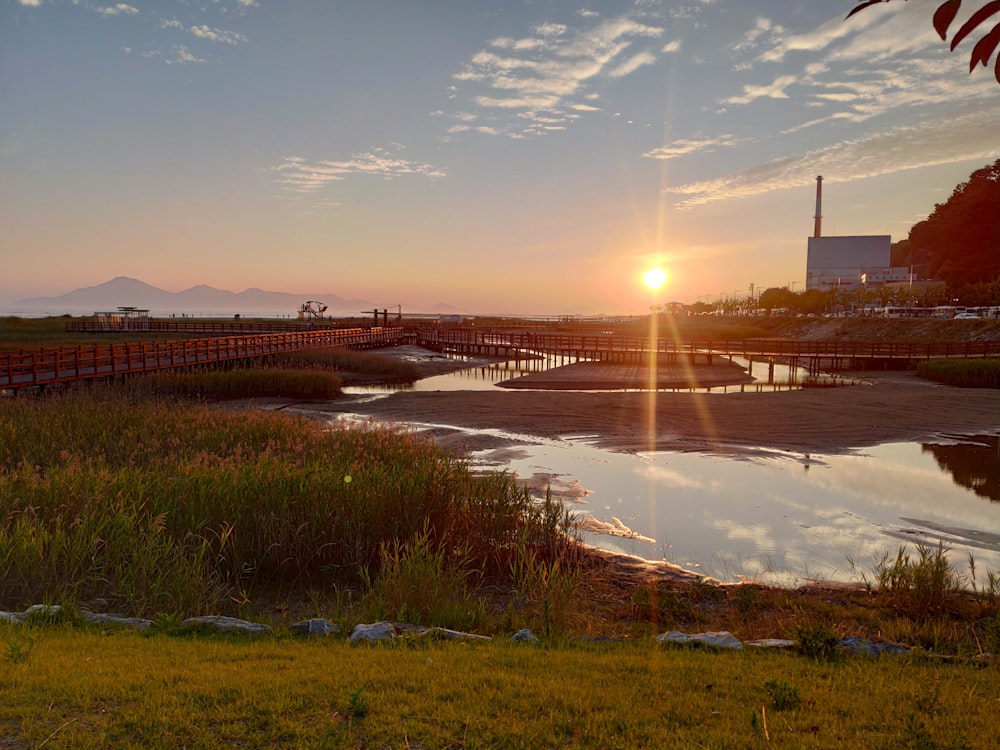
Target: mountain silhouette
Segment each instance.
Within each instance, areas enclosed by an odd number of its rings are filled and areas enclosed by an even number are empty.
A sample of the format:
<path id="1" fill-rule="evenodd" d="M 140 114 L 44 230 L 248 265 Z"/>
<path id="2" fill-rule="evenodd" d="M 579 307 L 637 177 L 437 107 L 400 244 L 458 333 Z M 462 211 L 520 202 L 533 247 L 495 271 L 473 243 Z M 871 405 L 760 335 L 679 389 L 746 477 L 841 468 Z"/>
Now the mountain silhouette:
<path id="1" fill-rule="evenodd" d="M 197 285 L 176 293 L 160 289 L 140 280 L 121 276 L 98 285 L 77 289 L 59 296 L 23 299 L 13 303 L 19 311 L 56 314 L 72 314 L 113 311 L 120 307 L 133 307 L 150 310 L 152 315 L 189 314 L 252 314 L 257 313 L 297 315 L 298 308 L 308 300 L 319 300 L 328 306 L 328 314 L 357 314 L 372 306 L 366 300 L 346 299 L 331 293 L 296 294 L 251 288 L 237 293 L 204 285 Z"/>

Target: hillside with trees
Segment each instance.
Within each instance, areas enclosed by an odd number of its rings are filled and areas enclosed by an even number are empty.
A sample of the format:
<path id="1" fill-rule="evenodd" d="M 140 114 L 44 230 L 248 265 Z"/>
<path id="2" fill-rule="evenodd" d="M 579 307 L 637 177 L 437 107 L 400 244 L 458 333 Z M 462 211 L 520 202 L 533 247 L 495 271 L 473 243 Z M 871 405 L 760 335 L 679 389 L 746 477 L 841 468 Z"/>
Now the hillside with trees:
<path id="1" fill-rule="evenodd" d="M 912 267 L 919 277 L 943 281 L 950 291 L 972 293 L 977 286 L 993 286 L 1000 282 L 1000 158 L 993 163 L 973 172 L 968 181 L 958 185 L 945 203 L 937 205 L 927 218 L 912 227 L 907 239 L 895 244 L 893 248 L 892 266 Z"/>

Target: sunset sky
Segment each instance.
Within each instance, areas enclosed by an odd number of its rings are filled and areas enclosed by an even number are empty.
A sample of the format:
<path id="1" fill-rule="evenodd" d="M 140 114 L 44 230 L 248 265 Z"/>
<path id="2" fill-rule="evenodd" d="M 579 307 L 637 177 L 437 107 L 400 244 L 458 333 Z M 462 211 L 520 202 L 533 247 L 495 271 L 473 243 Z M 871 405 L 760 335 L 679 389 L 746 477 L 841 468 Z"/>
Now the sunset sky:
<path id="1" fill-rule="evenodd" d="M 1000 88 L 988 68 L 968 74 L 969 54 L 978 34 L 951 53 L 931 28 L 932 1 L 890 2 L 844 20 L 855 0 L 582 0 L 168 0 L 107 3 L 85 0 L 0 0 L 0 309 L 26 297 L 57 295 L 126 275 L 172 292 L 203 284 L 238 292 L 250 287 L 311 295 L 325 292 L 418 313 L 448 306 L 471 314 L 642 314 L 655 302 L 707 299 L 804 281 L 806 241 L 813 228 L 815 176 L 824 175 L 824 234 L 889 234 L 898 241 L 976 169 L 1000 157 Z M 655 265 L 667 270 L 667 282 L 656 293 L 643 286 L 643 273 Z"/>

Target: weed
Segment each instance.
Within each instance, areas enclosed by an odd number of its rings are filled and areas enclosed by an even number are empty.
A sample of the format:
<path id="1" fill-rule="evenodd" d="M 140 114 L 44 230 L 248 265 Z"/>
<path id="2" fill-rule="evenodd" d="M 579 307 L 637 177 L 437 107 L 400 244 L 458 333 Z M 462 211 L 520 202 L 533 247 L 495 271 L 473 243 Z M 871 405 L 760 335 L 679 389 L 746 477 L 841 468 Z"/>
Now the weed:
<path id="1" fill-rule="evenodd" d="M 908 553 L 905 546 L 899 547 L 894 557 L 887 551 L 874 561 L 871 578 L 866 572 L 858 572 L 853 560 L 849 562 L 855 575 L 869 591 L 876 590 L 890 596 L 894 606 L 911 617 L 921 618 L 943 613 L 947 610 L 954 595 L 963 589 L 963 579 L 955 572 L 948 559 L 946 548 L 940 543 L 936 548 L 916 545 L 916 559 Z"/>
<path id="2" fill-rule="evenodd" d="M 369 714 L 369 701 L 362 687 L 357 687 L 349 693 L 347 702 L 348 706 L 347 711 L 350 717 L 356 719 L 363 719 Z"/>
<path id="3" fill-rule="evenodd" d="M 31 652 L 35 645 L 36 637 L 21 630 L 21 632 L 12 632 L 8 637 L 4 652 L 4 657 L 6 661 L 12 664 L 22 664 L 27 661 Z"/>
<path id="4" fill-rule="evenodd" d="M 468 582 L 473 573 L 467 554 L 461 548 L 453 549 L 448 554 L 445 538 L 437 546 L 432 543 L 430 526 L 425 522 L 424 529 L 405 542 L 395 540 L 381 544 L 378 575 L 366 568 L 361 574 L 368 592 L 363 603 L 368 615 L 377 619 L 388 618 L 407 621 L 416 624 L 431 624 L 458 629 L 466 629 L 474 625 L 475 613 L 467 604 Z"/>
<path id="5" fill-rule="evenodd" d="M 796 710 L 801 706 L 801 699 L 797 688 L 783 681 L 779 681 L 772 679 L 764 683 L 764 688 L 771 698 L 775 709 L 779 711 Z"/>
<path id="6" fill-rule="evenodd" d="M 837 635 L 823 624 L 800 628 L 796 632 L 796 650 L 801 654 L 819 661 L 829 661 L 835 658 L 838 641 Z"/>

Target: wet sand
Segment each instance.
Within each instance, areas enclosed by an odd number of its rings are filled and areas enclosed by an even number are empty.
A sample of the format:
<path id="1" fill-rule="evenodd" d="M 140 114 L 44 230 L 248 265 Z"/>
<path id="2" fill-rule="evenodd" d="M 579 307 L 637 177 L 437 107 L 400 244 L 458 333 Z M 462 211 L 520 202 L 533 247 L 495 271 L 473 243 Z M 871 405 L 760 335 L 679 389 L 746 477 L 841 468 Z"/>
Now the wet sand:
<path id="1" fill-rule="evenodd" d="M 372 400 L 349 397 L 334 401 L 295 406 L 297 411 L 359 414 L 382 421 L 411 422 L 475 429 L 490 429 L 545 438 L 586 437 L 602 448 L 625 451 L 649 450 L 735 452 L 764 448 L 807 453 L 832 453 L 886 442 L 913 441 L 943 433 L 962 434 L 1000 431 L 1000 391 L 988 389 L 962 389 L 930 383 L 908 372 L 854 373 L 860 385 L 758 393 L 667 391 L 577 391 L 600 382 L 603 387 L 633 387 L 636 366 L 599 364 L 583 369 L 558 368 L 529 376 L 536 391 L 501 387 L 488 391 L 400 392 Z M 677 377 L 689 385 L 692 376 L 705 383 L 721 378 L 720 367 L 698 366 L 692 369 L 677 365 Z M 437 374 L 445 368 L 459 369 L 469 364 L 436 362 Z"/>

